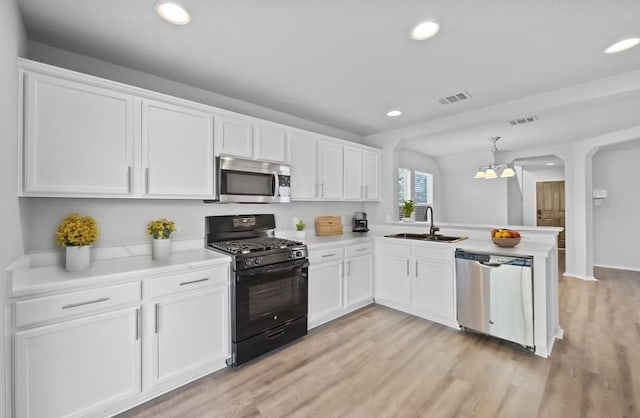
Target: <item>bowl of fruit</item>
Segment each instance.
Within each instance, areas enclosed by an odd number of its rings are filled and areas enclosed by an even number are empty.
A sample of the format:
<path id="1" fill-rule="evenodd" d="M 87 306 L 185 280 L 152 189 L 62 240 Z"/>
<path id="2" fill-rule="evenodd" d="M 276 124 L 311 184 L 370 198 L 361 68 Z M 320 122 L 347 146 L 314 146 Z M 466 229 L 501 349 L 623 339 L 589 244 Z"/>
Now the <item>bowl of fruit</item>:
<path id="1" fill-rule="evenodd" d="M 498 246 L 507 248 L 514 247 L 519 244 L 521 240 L 521 236 L 519 232 L 514 230 L 504 229 L 493 229 L 491 232 L 491 238 L 494 244 Z"/>

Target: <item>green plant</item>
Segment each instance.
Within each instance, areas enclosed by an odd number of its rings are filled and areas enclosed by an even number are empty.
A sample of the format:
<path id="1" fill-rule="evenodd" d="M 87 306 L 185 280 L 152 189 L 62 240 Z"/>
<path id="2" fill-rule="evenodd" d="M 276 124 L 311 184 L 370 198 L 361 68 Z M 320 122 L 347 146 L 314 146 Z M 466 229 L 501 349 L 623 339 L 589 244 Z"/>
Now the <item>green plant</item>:
<path id="1" fill-rule="evenodd" d="M 171 234 L 176 231 L 176 227 L 174 222 L 168 219 L 164 218 L 165 219 L 155 220 L 151 221 L 147 226 L 147 231 L 150 236 L 154 239 L 169 239 Z"/>
<path id="2" fill-rule="evenodd" d="M 414 211 L 416 206 L 415 207 L 415 203 L 411 200 L 405 200 L 401 206 L 401 209 L 403 213 L 405 218 L 409 218 Z"/>
<path id="3" fill-rule="evenodd" d="M 295 224 L 297 232 L 298 231 L 303 231 L 306 225 L 302 219 L 301 219 Z"/>

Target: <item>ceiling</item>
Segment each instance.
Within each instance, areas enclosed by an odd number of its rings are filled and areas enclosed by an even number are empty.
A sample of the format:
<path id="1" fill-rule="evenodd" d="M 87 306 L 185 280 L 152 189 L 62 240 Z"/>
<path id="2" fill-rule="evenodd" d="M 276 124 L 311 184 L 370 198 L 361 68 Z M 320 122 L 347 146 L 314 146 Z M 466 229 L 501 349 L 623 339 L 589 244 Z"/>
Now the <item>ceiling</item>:
<path id="1" fill-rule="evenodd" d="M 193 16 L 190 25 L 174 26 L 160 19 L 154 11 L 155 0 L 57 1 L 18 0 L 28 38 L 40 42 L 184 83 L 317 122 L 375 140 L 377 136 L 405 135 L 402 130 L 418 126 L 406 138 L 405 146 L 432 156 L 486 148 L 488 136 L 501 136 L 500 149 L 515 149 L 552 141 L 568 142 L 600 130 L 638 125 L 638 116 L 629 110 L 629 104 L 640 105 L 639 85 L 629 85 L 630 94 L 600 92 L 597 98 L 568 103 L 558 112 L 558 102 L 542 100 L 536 108 L 538 123 L 512 127 L 505 123 L 508 118 L 525 116 L 517 106 L 499 105 L 640 69 L 640 47 L 614 55 L 602 54 L 603 49 L 619 39 L 640 35 L 640 2 L 633 0 L 531 0 L 527 1 L 489 0 L 426 1 L 422 0 L 330 0 L 322 1 L 280 0 L 183 0 L 179 1 Z M 440 33 L 431 40 L 416 42 L 408 35 L 413 26 L 423 20 L 437 20 L 441 26 Z M 437 99 L 463 91 L 468 92 L 472 98 L 459 104 L 441 105 Z M 428 124 L 446 120 L 459 121 L 433 131 Z M 398 108 L 405 113 L 397 118 L 387 118 L 386 111 Z"/>

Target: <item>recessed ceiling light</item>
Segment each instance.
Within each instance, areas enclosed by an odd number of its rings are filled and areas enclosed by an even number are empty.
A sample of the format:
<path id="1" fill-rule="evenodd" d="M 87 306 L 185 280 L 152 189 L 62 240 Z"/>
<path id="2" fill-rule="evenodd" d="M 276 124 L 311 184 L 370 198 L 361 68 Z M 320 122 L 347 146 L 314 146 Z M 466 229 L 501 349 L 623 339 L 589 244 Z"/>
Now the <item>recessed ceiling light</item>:
<path id="1" fill-rule="evenodd" d="M 431 21 L 426 21 L 420 23 L 414 27 L 411 33 L 411 37 L 415 40 L 426 40 L 431 38 L 435 36 L 439 32 L 440 26 L 438 23 Z"/>
<path id="2" fill-rule="evenodd" d="M 398 110 L 392 110 L 387 113 L 388 118 L 389 117 L 396 117 L 402 115 L 402 112 Z"/>
<path id="3" fill-rule="evenodd" d="M 552 166 L 556 164 L 553 162 L 549 162 L 544 165 L 548 166 Z"/>
<path id="4" fill-rule="evenodd" d="M 613 44 L 604 50 L 604 54 L 611 54 L 618 53 L 636 46 L 640 43 L 640 38 L 629 38 L 617 42 Z"/>
<path id="5" fill-rule="evenodd" d="M 155 4 L 156 12 L 165 20 L 171 23 L 178 25 L 187 25 L 190 21 L 190 16 L 186 10 L 181 6 L 175 3 L 165 1 L 161 1 Z"/>

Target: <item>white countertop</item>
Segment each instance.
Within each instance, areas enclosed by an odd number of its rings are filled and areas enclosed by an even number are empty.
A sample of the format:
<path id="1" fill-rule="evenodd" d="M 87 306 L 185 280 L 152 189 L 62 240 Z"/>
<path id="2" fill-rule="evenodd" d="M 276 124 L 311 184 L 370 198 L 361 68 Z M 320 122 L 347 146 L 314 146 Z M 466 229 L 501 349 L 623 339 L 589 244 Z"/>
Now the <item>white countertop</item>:
<path id="1" fill-rule="evenodd" d="M 186 271 L 190 269 L 229 263 L 231 259 L 229 256 L 203 248 L 174 251 L 168 259 L 162 260 L 155 260 L 149 255 L 143 255 L 97 260 L 93 260 L 89 269 L 79 272 L 67 272 L 62 265 L 54 264 L 33 267 L 29 265 L 28 254 L 8 269 L 7 280 L 7 297 L 16 297 L 69 289 L 89 287 L 103 284 L 124 282 L 132 280 L 138 280 L 142 277 L 175 272 Z"/>
<path id="2" fill-rule="evenodd" d="M 309 249 L 313 249 L 326 246 L 337 245 L 348 245 L 371 240 L 374 236 L 371 232 L 363 233 L 354 233 L 348 232 L 341 235 L 327 236 L 316 236 L 314 233 L 310 234 L 307 231 L 307 238 L 299 240 L 306 244 Z"/>
<path id="3" fill-rule="evenodd" d="M 485 230 L 491 230 L 495 228 L 499 228 L 515 230 L 522 232 L 534 232 L 538 234 L 557 234 L 565 228 L 560 227 L 513 225 L 466 224 L 452 223 L 435 222 L 434 226 L 436 226 L 442 229 L 452 229 Z M 380 226 L 393 226 L 414 227 L 423 229 L 427 228 L 431 223 L 423 221 L 407 222 L 398 221 L 379 225 Z"/>

